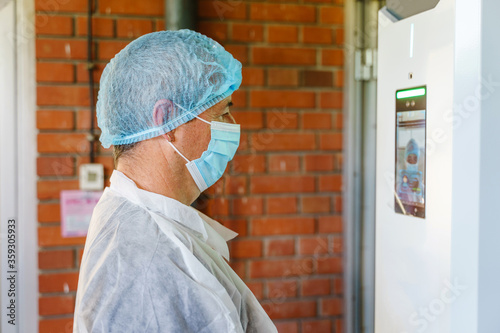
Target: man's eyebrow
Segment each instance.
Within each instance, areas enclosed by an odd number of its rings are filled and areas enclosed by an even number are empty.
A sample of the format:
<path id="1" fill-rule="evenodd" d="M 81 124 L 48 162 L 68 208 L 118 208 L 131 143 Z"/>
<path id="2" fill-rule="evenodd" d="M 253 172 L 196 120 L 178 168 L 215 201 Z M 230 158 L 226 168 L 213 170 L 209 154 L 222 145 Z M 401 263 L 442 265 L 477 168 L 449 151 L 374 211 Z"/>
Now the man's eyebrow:
<path id="1" fill-rule="evenodd" d="M 228 100 L 226 104 L 223 108 L 216 110 L 212 111 L 211 114 L 215 117 L 217 117 L 225 113 L 226 109 L 227 108 L 233 105 L 233 104 L 232 100 Z"/>

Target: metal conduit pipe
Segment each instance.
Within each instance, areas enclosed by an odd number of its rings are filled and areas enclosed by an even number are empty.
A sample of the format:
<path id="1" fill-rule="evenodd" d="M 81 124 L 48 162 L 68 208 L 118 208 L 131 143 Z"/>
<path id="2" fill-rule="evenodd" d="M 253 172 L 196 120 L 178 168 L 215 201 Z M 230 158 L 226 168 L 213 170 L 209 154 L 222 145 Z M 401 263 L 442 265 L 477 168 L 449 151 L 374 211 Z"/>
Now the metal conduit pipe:
<path id="1" fill-rule="evenodd" d="M 171 30 L 188 29 L 195 30 L 196 26 L 196 18 L 197 0 L 165 0 L 165 24 L 166 30 Z"/>

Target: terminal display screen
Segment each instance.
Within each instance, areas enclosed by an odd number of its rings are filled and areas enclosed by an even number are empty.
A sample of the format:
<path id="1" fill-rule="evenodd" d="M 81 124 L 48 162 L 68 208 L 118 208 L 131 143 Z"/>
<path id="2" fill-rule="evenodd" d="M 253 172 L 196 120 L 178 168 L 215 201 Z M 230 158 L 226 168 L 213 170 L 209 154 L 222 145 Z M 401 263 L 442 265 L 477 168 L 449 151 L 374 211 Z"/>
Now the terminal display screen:
<path id="1" fill-rule="evenodd" d="M 395 200 L 394 204 L 396 213 L 418 217 L 425 218 L 426 189 L 425 190 L 426 180 L 426 102 L 427 90 L 426 86 L 404 89 L 396 91 L 396 119 L 395 162 Z"/>

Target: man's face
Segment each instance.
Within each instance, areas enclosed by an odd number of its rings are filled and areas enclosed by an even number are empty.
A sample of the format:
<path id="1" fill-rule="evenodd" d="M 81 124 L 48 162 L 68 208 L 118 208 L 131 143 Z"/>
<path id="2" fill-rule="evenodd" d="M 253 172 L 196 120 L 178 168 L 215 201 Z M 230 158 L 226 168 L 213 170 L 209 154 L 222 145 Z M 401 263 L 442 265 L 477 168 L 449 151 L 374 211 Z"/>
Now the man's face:
<path id="1" fill-rule="evenodd" d="M 230 96 L 225 99 L 199 115 L 199 117 L 204 119 L 208 121 L 213 121 L 224 122 L 234 124 L 236 123 L 234 118 L 230 112 L 230 107 L 233 105 L 232 100 L 232 96 Z"/>
<path id="2" fill-rule="evenodd" d="M 207 150 L 211 137 L 211 126 L 196 118 L 178 127 L 175 133 L 175 142 L 178 149 L 191 161 L 199 158 L 205 150 Z M 230 108 L 232 105 L 231 95 L 225 99 L 197 116 L 209 122 L 214 121 L 223 122 L 232 124 L 236 123 L 230 112 Z"/>
<path id="3" fill-rule="evenodd" d="M 411 164 L 416 164 L 418 159 L 417 158 L 416 154 L 409 154 L 407 158 L 407 162 Z"/>

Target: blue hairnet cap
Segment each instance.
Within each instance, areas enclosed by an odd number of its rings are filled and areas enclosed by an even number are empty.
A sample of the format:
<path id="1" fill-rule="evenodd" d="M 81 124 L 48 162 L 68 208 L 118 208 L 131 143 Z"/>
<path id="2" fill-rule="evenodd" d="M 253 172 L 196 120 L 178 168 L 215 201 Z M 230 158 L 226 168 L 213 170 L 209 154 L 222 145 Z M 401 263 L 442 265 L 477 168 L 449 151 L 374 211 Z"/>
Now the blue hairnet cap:
<path id="1" fill-rule="evenodd" d="M 199 33 L 189 30 L 155 32 L 144 35 L 129 44 L 117 54 L 106 66 L 101 78 L 97 104 L 97 112 L 98 124 L 102 132 L 100 138 L 103 147 L 108 148 L 112 145 L 128 144 L 148 139 L 164 134 L 189 121 L 204 111 L 226 98 L 239 88 L 242 79 L 241 64 L 217 42 Z M 171 101 L 173 106 L 165 115 L 161 125 L 153 120 L 153 112 L 156 102 L 163 99 Z"/>
<path id="2" fill-rule="evenodd" d="M 419 158 L 420 152 L 418 144 L 415 139 L 411 138 L 408 142 L 406 147 L 405 150 L 405 158 L 409 158 L 407 157 L 411 154 L 415 154 L 417 156 L 417 160 Z"/>

